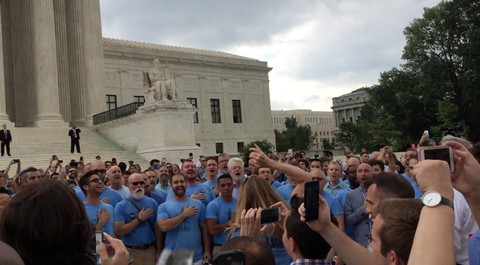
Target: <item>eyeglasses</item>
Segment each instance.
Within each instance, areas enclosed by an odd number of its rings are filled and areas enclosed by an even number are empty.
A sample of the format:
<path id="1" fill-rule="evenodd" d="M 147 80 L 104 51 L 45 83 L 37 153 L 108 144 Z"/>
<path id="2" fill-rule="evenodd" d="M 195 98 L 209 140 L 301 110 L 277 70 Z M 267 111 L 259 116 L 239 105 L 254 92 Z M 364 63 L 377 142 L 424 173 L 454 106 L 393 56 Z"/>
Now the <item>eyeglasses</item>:
<path id="1" fill-rule="evenodd" d="M 89 181 L 90 183 L 93 182 L 98 184 L 99 183 L 103 181 L 99 178 L 95 178 L 93 179 L 92 179 Z"/>
<path id="2" fill-rule="evenodd" d="M 145 182 L 143 181 L 138 181 L 136 182 L 131 182 L 130 184 L 134 185 L 132 186 L 145 185 Z"/>

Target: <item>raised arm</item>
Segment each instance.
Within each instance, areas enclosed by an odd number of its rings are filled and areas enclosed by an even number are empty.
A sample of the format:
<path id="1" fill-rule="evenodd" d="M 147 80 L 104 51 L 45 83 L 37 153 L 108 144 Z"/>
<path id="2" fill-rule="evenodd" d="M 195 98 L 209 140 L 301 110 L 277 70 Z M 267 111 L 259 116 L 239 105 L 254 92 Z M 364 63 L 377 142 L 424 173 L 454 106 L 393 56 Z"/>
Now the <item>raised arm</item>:
<path id="1" fill-rule="evenodd" d="M 311 180 L 311 175 L 307 172 L 300 168 L 286 163 L 281 163 L 270 159 L 256 144 L 255 147 L 250 148 L 251 153 L 250 154 L 250 158 L 255 159 L 260 166 L 265 167 L 269 167 L 277 170 L 282 171 L 287 175 L 294 179 L 298 183 L 302 183 Z"/>
<path id="2" fill-rule="evenodd" d="M 424 206 L 421 212 L 420 218 L 415 235 L 408 263 L 409 265 L 432 264 L 440 265 L 455 264 L 454 231 L 454 211 L 452 207 L 442 204 L 432 207 Z M 413 176 L 416 180 L 422 192 L 432 191 L 436 191 L 449 200 L 453 202 L 453 189 L 450 179 L 450 170 L 448 165 L 445 161 L 435 160 L 425 160 L 420 162 L 414 167 Z"/>

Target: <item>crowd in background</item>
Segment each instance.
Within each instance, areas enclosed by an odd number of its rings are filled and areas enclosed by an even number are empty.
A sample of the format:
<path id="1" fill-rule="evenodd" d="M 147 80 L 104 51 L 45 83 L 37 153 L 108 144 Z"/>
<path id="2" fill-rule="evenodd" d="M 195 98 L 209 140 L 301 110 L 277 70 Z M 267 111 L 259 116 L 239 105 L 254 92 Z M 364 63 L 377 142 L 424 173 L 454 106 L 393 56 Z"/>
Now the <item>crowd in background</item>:
<path id="1" fill-rule="evenodd" d="M 448 164 L 438 160 L 419 161 L 418 149 L 408 149 L 398 158 L 390 146 L 370 153 L 363 149 L 358 156 L 350 152 L 342 159 L 334 160 L 332 152 L 326 151 L 321 155 L 308 157 L 305 152 L 289 152 L 279 157 L 273 152 L 264 153 L 257 147 L 252 148 L 249 161 L 223 154 L 209 157 L 200 156 L 196 159 L 191 155 L 177 162 L 154 158 L 145 170 L 133 161 L 119 162 L 114 158 L 105 162 L 98 155 L 93 161 L 75 160 L 65 163 L 53 154 L 47 168 L 22 167 L 20 160 L 12 160 L 0 176 L 0 239 L 14 249 L 25 264 L 95 264 L 99 254 L 102 264 L 155 264 L 164 250 L 191 249 L 194 265 L 213 261 L 214 256 L 233 249 L 240 249 L 245 255 L 245 264 L 309 264 L 308 259 L 330 264 L 480 264 L 480 235 L 478 231 L 480 190 L 480 144 L 473 145 L 463 138 L 448 137 L 442 142 L 454 152 L 455 171 L 451 172 Z M 318 218 L 306 221 L 305 182 L 316 181 L 319 190 L 318 207 Z M 271 207 L 278 208 L 279 219 L 262 225 L 262 212 Z M 103 232 L 105 240 L 95 247 L 94 231 Z M 428 205 L 438 198 L 438 204 Z"/>

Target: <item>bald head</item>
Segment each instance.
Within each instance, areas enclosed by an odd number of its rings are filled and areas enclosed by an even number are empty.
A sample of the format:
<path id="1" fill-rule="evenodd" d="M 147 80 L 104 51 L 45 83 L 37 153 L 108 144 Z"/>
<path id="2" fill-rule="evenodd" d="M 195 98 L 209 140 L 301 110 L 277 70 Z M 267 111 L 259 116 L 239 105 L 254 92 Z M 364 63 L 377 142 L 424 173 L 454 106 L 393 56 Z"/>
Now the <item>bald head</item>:
<path id="1" fill-rule="evenodd" d="M 90 163 L 90 167 L 89 170 L 105 170 L 105 165 L 103 161 L 99 160 L 94 160 Z"/>

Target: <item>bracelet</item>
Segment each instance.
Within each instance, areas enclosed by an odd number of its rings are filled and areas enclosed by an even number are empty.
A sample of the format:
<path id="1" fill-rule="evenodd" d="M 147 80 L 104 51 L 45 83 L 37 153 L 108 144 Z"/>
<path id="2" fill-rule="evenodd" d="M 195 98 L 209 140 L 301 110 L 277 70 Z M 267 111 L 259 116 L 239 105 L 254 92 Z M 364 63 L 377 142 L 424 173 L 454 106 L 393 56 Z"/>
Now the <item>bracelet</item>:
<path id="1" fill-rule="evenodd" d="M 139 223 L 140 223 L 144 222 L 138 217 L 136 218 Z"/>

